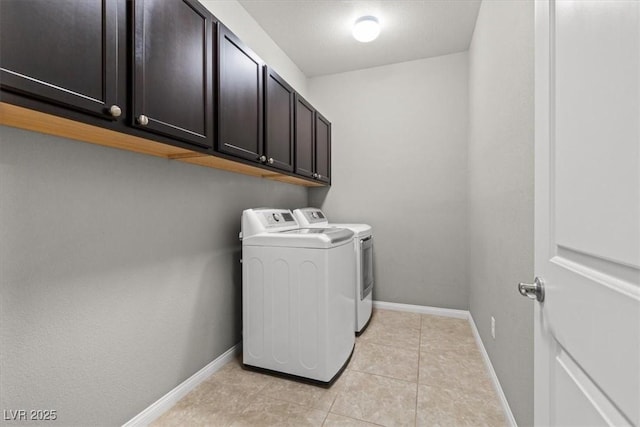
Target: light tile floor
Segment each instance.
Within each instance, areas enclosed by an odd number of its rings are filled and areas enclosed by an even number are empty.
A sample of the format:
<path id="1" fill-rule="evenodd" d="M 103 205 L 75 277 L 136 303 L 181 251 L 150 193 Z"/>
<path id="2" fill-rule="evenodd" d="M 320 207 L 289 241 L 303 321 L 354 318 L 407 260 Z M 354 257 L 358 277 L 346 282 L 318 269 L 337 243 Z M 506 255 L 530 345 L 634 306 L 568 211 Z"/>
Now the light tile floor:
<path id="1" fill-rule="evenodd" d="M 242 369 L 239 358 L 226 365 L 181 400 L 152 424 L 156 427 L 196 425 L 219 426 L 505 426 L 506 421 L 467 320 L 385 310 L 374 310 L 373 318 L 367 330 L 357 339 L 354 354 L 347 368 L 333 386 L 327 389 L 283 379 Z"/>

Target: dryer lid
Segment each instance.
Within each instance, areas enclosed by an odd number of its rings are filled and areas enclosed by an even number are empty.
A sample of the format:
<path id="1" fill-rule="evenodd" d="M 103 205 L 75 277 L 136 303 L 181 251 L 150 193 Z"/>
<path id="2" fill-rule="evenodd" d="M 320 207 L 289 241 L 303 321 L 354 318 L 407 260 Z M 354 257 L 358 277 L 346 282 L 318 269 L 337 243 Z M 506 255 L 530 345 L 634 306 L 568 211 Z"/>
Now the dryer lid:
<path id="1" fill-rule="evenodd" d="M 345 228 L 349 229 L 354 232 L 356 237 L 367 237 L 373 234 L 371 225 L 365 224 L 340 223 L 330 223 L 324 226 L 339 228 Z"/>
<path id="2" fill-rule="evenodd" d="M 309 207 L 307 208 L 294 209 L 293 213 L 294 217 L 301 227 L 305 227 L 324 228 L 328 227 L 347 228 L 353 231 L 358 238 L 367 237 L 372 235 L 372 228 L 369 224 L 345 223 L 330 223 L 324 213 L 318 208 Z"/>
<path id="3" fill-rule="evenodd" d="M 292 234 L 305 235 L 322 234 L 326 236 L 331 243 L 337 243 L 342 242 L 348 240 L 352 238 L 354 234 L 351 230 L 344 228 L 336 228 L 333 227 L 329 228 L 303 228 L 285 231 L 282 231 L 281 234 Z"/>

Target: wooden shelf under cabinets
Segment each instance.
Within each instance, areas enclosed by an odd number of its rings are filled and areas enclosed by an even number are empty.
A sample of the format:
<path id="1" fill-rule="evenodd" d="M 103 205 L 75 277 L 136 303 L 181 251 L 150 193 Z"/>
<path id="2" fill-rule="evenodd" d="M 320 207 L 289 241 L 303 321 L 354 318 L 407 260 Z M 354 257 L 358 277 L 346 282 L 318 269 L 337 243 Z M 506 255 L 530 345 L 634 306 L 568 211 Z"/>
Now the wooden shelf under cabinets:
<path id="1" fill-rule="evenodd" d="M 6 103 L 0 101 L 0 124 L 4 125 L 95 144 L 164 158 L 228 171 L 302 186 L 317 187 L 325 185 L 319 182 L 314 182 L 293 176 L 282 174 L 234 161 L 146 139 L 40 112 Z"/>

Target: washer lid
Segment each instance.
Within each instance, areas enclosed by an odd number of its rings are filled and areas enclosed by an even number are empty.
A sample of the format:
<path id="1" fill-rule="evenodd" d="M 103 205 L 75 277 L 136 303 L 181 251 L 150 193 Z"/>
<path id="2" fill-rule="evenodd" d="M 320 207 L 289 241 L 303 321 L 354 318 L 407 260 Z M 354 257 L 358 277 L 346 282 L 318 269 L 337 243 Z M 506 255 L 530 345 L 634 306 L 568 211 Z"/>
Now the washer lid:
<path id="1" fill-rule="evenodd" d="M 278 232 L 264 233 L 248 237 L 243 240 L 243 246 L 271 246 L 284 247 L 307 248 L 329 248 L 349 243 L 352 241 L 354 234 L 352 230 L 341 228 L 303 228 Z"/>

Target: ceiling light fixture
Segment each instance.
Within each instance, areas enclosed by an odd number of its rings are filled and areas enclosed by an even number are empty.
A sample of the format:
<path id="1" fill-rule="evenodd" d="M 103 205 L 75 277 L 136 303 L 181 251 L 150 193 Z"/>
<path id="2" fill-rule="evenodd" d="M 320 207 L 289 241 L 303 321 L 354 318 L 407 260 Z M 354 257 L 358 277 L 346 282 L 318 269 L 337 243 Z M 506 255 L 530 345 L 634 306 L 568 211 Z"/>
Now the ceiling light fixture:
<path id="1" fill-rule="evenodd" d="M 373 16 L 364 16 L 358 19 L 357 19 L 354 25 L 352 33 L 355 39 L 361 42 L 368 42 L 372 41 L 377 38 L 380 32 L 380 26 L 379 22 L 377 18 Z"/>

